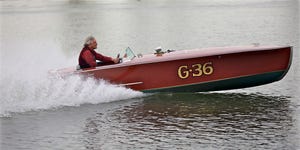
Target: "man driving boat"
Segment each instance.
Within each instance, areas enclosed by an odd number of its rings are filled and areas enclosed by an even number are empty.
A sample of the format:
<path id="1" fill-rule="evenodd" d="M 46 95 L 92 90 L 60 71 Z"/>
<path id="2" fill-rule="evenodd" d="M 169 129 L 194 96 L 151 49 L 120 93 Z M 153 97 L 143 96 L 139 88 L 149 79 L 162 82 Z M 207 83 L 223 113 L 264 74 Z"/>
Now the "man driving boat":
<path id="1" fill-rule="evenodd" d="M 96 59 L 97 60 L 101 61 L 101 64 L 104 65 L 114 64 L 119 63 L 119 58 L 113 58 L 106 56 L 100 54 L 95 51 L 95 50 L 97 47 L 97 43 L 96 39 L 92 36 L 90 36 L 86 38 L 83 49 L 81 50 L 80 55 L 78 61 L 79 61 L 79 65 L 81 69 L 84 68 L 96 67 L 97 65 Z"/>

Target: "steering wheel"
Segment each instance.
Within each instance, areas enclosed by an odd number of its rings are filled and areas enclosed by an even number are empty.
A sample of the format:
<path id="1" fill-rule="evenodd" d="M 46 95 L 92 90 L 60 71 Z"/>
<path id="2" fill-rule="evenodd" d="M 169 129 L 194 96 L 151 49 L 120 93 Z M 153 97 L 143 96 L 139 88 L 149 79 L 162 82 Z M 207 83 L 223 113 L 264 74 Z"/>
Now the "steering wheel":
<path id="1" fill-rule="evenodd" d="M 122 61 L 122 58 L 120 58 L 120 52 L 117 56 L 118 59 L 119 57 L 119 62 L 117 63 L 122 63 L 123 59 Z"/>

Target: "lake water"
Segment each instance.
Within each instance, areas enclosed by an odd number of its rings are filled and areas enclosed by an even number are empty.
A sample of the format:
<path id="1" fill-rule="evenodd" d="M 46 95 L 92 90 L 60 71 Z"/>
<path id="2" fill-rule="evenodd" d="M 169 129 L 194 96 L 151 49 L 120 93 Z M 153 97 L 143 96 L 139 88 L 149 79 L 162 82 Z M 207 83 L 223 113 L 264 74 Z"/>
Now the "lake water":
<path id="1" fill-rule="evenodd" d="M 300 149 L 300 113 L 299 10 L 299 0 L 181 0 L 152 1 L 148 0 L 117 0 L 113 2 L 106 0 L 93 1 L 75 0 L 49 1 L 35 0 L 26 1 L 18 0 L 11 1 L 4 0 L 0 2 L 0 36 L 1 40 L 0 67 L 0 150 L 31 149 L 45 150 L 50 149 L 86 149 L 90 150 L 101 149 Z M 90 35 L 96 36 L 98 43 L 98 51 L 106 55 L 115 56 L 129 46 L 137 53 L 152 53 L 156 47 L 160 46 L 164 49 L 173 49 L 177 50 L 223 46 L 249 45 L 256 43 L 263 45 L 290 45 L 294 47 L 292 66 L 285 78 L 279 82 L 252 88 L 217 92 L 195 93 L 166 93 L 146 94 L 110 84 L 106 81 L 89 79 L 84 80 L 75 75 L 64 80 L 47 75 L 49 70 L 77 65 L 77 58 L 85 38 Z"/>

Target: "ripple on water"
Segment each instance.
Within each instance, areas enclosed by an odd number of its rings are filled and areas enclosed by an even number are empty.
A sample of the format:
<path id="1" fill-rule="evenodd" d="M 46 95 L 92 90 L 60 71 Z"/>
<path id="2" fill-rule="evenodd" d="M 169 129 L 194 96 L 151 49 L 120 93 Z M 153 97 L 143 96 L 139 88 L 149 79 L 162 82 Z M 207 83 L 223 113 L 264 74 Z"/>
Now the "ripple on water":
<path id="1" fill-rule="evenodd" d="M 277 97 L 258 95 L 253 94 L 249 95 L 243 94 L 217 93 L 204 94 L 155 94 L 141 99 L 142 100 L 116 110 L 106 116 L 95 116 L 91 124 L 96 123 L 100 124 L 97 129 L 102 134 L 107 134 L 107 138 L 116 140 L 102 142 L 103 146 L 119 148 L 121 142 L 123 148 L 146 148 L 145 144 L 154 148 L 192 148 L 194 149 L 201 148 L 282 148 L 287 149 L 292 147 L 294 141 L 290 141 L 289 134 L 291 132 L 293 120 L 289 106 L 290 101 L 284 97 Z M 104 127 L 103 119 L 107 121 L 108 117 L 111 125 Z"/>

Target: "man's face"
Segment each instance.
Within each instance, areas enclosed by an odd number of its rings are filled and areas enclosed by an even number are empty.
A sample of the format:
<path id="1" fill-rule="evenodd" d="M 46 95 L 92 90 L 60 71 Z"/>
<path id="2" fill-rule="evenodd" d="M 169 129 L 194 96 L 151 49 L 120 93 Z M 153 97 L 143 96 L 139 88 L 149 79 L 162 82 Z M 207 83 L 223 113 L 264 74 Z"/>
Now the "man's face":
<path id="1" fill-rule="evenodd" d="M 93 40 L 90 45 L 90 48 L 95 49 L 97 48 L 97 41 L 95 40 Z"/>

